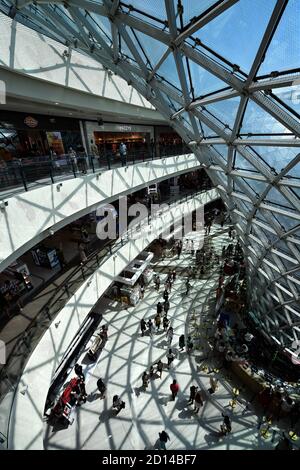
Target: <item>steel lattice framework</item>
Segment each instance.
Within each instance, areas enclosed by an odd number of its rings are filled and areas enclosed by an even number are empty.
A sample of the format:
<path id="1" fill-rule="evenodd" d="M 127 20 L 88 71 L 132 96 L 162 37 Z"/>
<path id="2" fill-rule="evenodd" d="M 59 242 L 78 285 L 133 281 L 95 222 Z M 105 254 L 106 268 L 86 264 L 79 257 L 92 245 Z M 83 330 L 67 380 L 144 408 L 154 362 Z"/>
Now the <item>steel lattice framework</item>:
<path id="1" fill-rule="evenodd" d="M 300 6 L 298 0 L 205 0 L 196 2 L 191 0 L 129 0 L 129 3 L 116 0 L 16 1 L 0 0 L 0 9 L 14 19 L 52 38 L 93 58 L 128 82 L 150 101 L 191 148 L 202 163 L 224 200 L 244 247 L 247 264 L 250 313 L 266 336 L 293 353 L 300 338 L 300 309 L 299 305 L 300 281 L 300 201 L 300 104 Z"/>

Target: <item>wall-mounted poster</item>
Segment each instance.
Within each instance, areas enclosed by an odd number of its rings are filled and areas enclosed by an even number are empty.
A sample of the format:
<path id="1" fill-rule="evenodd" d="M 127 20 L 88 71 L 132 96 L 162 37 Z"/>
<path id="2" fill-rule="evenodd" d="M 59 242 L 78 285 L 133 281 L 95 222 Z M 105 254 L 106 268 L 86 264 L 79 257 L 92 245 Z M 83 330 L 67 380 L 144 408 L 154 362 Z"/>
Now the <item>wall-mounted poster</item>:
<path id="1" fill-rule="evenodd" d="M 50 149 L 51 147 L 57 155 L 60 155 L 65 153 L 64 147 L 61 134 L 60 132 L 46 132 L 47 138 L 49 145 Z"/>

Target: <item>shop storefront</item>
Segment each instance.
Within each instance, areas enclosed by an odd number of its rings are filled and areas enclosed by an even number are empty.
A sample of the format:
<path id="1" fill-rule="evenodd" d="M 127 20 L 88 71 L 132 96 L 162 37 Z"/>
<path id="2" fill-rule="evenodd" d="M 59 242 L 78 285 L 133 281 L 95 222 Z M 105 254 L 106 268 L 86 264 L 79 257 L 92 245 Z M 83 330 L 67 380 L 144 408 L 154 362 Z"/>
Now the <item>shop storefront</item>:
<path id="1" fill-rule="evenodd" d="M 87 121 L 85 123 L 87 139 L 88 139 L 89 150 L 92 154 L 91 141 L 97 146 L 99 154 L 100 155 L 107 153 L 114 155 L 118 155 L 120 144 L 123 142 L 126 146 L 129 153 L 137 151 L 147 151 L 149 150 L 154 139 L 154 126 L 149 126 L 126 124 L 104 123 L 100 126 L 97 122 Z"/>
<path id="2" fill-rule="evenodd" d="M 7 161 L 16 158 L 30 158 L 48 156 L 51 152 L 57 155 L 62 155 L 68 153 L 70 147 L 78 151 L 83 151 L 82 141 L 79 121 L 75 119 L 70 118 L 32 114 L 21 113 L 9 111 L 0 111 L 0 159 Z"/>

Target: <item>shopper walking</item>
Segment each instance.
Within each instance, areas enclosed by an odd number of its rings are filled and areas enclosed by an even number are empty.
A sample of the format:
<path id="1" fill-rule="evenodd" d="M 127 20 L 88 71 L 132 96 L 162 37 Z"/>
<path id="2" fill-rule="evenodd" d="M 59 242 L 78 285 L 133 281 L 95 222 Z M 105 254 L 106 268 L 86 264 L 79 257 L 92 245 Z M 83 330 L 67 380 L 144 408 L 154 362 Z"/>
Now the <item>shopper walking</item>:
<path id="1" fill-rule="evenodd" d="M 157 314 L 155 317 L 155 325 L 157 329 L 157 331 L 159 331 L 161 323 L 161 318 L 160 314 Z"/>
<path id="2" fill-rule="evenodd" d="M 169 298 L 169 293 L 167 289 L 165 289 L 163 295 L 164 300 L 167 301 Z"/>
<path id="3" fill-rule="evenodd" d="M 158 292 L 160 288 L 160 279 L 159 275 L 156 275 L 155 278 L 155 287 Z"/>
<path id="4" fill-rule="evenodd" d="M 149 336 L 152 337 L 153 333 L 153 326 L 152 319 L 149 319 L 147 323 L 148 327 Z"/>
<path id="5" fill-rule="evenodd" d="M 104 399 L 105 397 L 106 390 L 106 386 L 102 379 L 103 378 L 99 378 L 97 382 L 97 387 L 100 393 L 100 399 Z"/>
<path id="6" fill-rule="evenodd" d="M 145 371 L 142 376 L 142 385 L 145 390 L 146 390 L 147 386 L 148 388 L 149 381 L 149 377 L 146 371 Z"/>
<path id="7" fill-rule="evenodd" d="M 169 324 L 170 323 L 168 318 L 166 313 L 163 318 L 163 326 L 164 332 L 166 332 L 168 328 Z"/>
<path id="8" fill-rule="evenodd" d="M 193 384 L 190 388 L 190 395 L 189 399 L 188 404 L 193 404 L 196 394 L 196 393 L 198 389 L 198 387 L 194 385 Z"/>
<path id="9" fill-rule="evenodd" d="M 142 300 L 144 299 L 144 295 L 145 289 L 144 285 L 141 285 L 139 289 L 140 293 L 140 299 Z"/>
<path id="10" fill-rule="evenodd" d="M 159 449 L 162 450 L 166 450 L 166 444 L 169 439 L 170 441 L 170 438 L 168 434 L 164 431 L 163 431 L 159 433 Z"/>
<path id="11" fill-rule="evenodd" d="M 228 415 L 224 415 L 222 412 L 222 416 L 224 417 L 223 423 L 220 427 L 221 433 L 221 435 L 225 435 L 224 436 L 230 433 L 232 429 L 232 425 L 230 417 Z"/>
<path id="12" fill-rule="evenodd" d="M 172 349 L 169 349 L 167 355 L 166 355 L 168 362 L 167 366 L 169 370 L 171 363 L 172 365 L 173 360 L 174 362 L 175 357 L 174 352 L 173 354 Z"/>
<path id="13" fill-rule="evenodd" d="M 117 410 L 117 415 L 120 411 L 120 410 L 125 408 L 125 402 L 121 400 L 119 396 L 117 395 L 116 394 L 113 398 L 113 403 L 112 408 Z"/>
<path id="14" fill-rule="evenodd" d="M 85 250 L 85 245 L 81 242 L 79 243 L 78 244 L 78 248 L 81 262 L 84 263 L 87 261 L 87 258 Z"/>
<path id="15" fill-rule="evenodd" d="M 81 378 L 85 379 L 84 372 L 83 374 L 83 369 L 82 365 L 78 364 L 77 362 L 74 367 L 75 374 L 80 378 Z"/>
<path id="16" fill-rule="evenodd" d="M 185 284 L 186 290 L 186 295 L 188 295 L 191 287 L 191 285 L 189 281 L 189 279 L 187 279 Z"/>
<path id="17" fill-rule="evenodd" d="M 127 148 L 125 144 L 126 143 L 121 142 L 119 149 L 119 151 L 121 159 L 122 166 L 126 166 L 127 161 Z"/>
<path id="18" fill-rule="evenodd" d="M 166 333 L 168 344 L 170 345 L 172 344 L 173 336 L 174 336 L 174 332 L 172 327 L 171 325 L 167 331 L 167 335 Z"/>
<path id="19" fill-rule="evenodd" d="M 142 334 L 143 337 L 147 328 L 147 325 L 144 319 L 142 319 L 140 323 L 141 330 Z"/>
<path id="20" fill-rule="evenodd" d="M 164 311 L 167 316 L 170 306 L 169 302 L 167 299 L 164 303 Z"/>
<path id="21" fill-rule="evenodd" d="M 185 336 L 183 335 L 181 335 L 179 339 L 179 349 L 182 351 L 184 349 L 185 345 Z"/>
<path id="22" fill-rule="evenodd" d="M 154 367 L 152 364 L 149 369 L 149 375 L 150 379 L 152 379 L 154 375 Z"/>
<path id="23" fill-rule="evenodd" d="M 173 284 L 176 280 L 176 272 L 175 268 L 172 272 L 172 274 Z"/>
<path id="24" fill-rule="evenodd" d="M 163 307 L 162 303 L 159 301 L 157 305 L 157 314 L 161 315 L 160 314 L 162 313 Z"/>
<path id="25" fill-rule="evenodd" d="M 157 372 L 159 375 L 160 380 L 162 377 L 163 366 L 163 362 L 160 360 L 156 363 L 157 368 Z"/>
<path id="26" fill-rule="evenodd" d="M 167 279 L 165 283 L 165 290 L 169 291 L 167 292 L 170 293 L 171 291 L 172 285 L 169 279 Z"/>
<path id="27" fill-rule="evenodd" d="M 202 395 L 201 397 L 201 392 L 198 390 L 195 395 L 194 400 L 194 410 L 197 414 L 199 411 L 199 409 L 203 406 Z"/>
<path id="28" fill-rule="evenodd" d="M 193 348 L 193 343 L 190 336 L 188 336 L 187 342 L 186 347 L 187 345 L 187 353 L 190 354 L 192 352 Z"/>
<path id="29" fill-rule="evenodd" d="M 170 386 L 170 388 L 172 395 L 172 400 L 174 401 L 177 395 L 179 390 L 179 386 L 175 378 Z"/>

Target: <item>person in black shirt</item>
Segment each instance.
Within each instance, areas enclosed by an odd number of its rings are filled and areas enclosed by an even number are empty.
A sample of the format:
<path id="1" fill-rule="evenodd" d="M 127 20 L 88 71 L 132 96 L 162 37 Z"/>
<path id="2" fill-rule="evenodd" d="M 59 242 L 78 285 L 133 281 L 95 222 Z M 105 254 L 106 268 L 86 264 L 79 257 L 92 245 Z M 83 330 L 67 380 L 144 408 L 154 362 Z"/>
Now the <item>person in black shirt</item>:
<path id="1" fill-rule="evenodd" d="M 97 387 L 100 393 L 100 399 L 105 398 L 106 386 L 103 381 L 102 378 L 99 378 L 97 382 Z"/>

